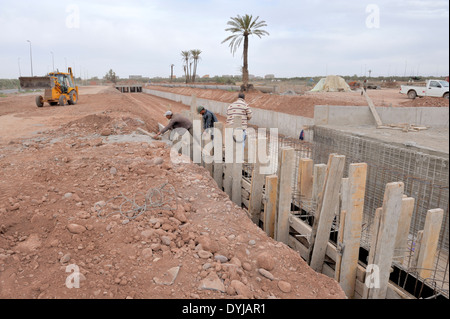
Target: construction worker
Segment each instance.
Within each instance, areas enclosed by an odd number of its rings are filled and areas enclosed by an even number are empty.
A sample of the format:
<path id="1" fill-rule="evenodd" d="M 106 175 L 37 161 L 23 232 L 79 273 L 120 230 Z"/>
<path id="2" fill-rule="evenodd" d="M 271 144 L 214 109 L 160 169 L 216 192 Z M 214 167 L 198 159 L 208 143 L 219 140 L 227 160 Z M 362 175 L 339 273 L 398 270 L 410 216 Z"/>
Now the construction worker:
<path id="1" fill-rule="evenodd" d="M 165 113 L 166 118 L 170 121 L 168 125 L 159 132 L 156 136 L 157 137 L 165 133 L 169 130 L 182 129 L 186 129 L 191 135 L 192 137 L 193 133 L 193 123 L 187 118 L 179 114 L 173 114 L 170 110 Z"/>
<path id="2" fill-rule="evenodd" d="M 214 113 L 206 109 L 202 106 L 199 106 L 197 109 L 198 113 L 202 115 L 203 119 L 203 127 L 206 134 L 210 134 L 212 141 L 214 138 L 214 122 L 218 122 L 217 118 Z"/>
<path id="3" fill-rule="evenodd" d="M 252 117 L 252 111 L 248 104 L 245 101 L 245 94 L 241 91 L 238 96 L 238 100 L 231 104 L 229 106 L 227 110 L 227 125 L 232 125 L 235 116 L 241 116 L 242 118 L 243 139 L 244 139 L 243 143 L 245 147 L 245 142 L 247 135 L 246 131 L 248 127 L 248 122 Z"/>

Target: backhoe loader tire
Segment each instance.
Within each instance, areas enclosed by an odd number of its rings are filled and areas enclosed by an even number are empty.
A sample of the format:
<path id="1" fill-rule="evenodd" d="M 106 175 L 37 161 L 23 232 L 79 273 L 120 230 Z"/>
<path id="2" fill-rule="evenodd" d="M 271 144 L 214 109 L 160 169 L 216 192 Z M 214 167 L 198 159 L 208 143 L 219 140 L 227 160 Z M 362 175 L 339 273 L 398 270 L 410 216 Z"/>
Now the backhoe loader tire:
<path id="1" fill-rule="evenodd" d="M 64 106 L 66 102 L 66 99 L 64 95 L 61 95 L 59 99 L 59 104 L 60 106 Z"/>
<path id="2" fill-rule="evenodd" d="M 36 100 L 36 104 L 38 107 L 42 107 L 44 106 L 43 97 L 41 96 L 37 96 L 35 102 Z"/>
<path id="3" fill-rule="evenodd" d="M 78 95 L 77 95 L 76 91 L 71 91 L 69 95 L 70 97 L 69 102 L 68 100 L 69 105 L 73 105 L 77 104 L 78 99 Z"/>

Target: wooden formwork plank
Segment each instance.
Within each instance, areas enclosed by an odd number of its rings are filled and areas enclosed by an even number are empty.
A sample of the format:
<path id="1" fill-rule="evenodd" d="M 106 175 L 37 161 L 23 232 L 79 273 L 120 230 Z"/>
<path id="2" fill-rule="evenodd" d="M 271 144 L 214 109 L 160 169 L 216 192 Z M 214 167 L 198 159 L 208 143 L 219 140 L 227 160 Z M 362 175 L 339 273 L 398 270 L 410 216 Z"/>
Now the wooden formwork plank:
<path id="1" fill-rule="evenodd" d="M 274 238 L 275 230 L 275 225 L 277 206 L 276 207 L 278 194 L 277 192 L 278 190 L 278 176 L 274 175 L 270 176 L 266 176 L 266 192 L 265 190 L 266 201 L 264 207 L 264 230 L 269 237 Z"/>
<path id="2" fill-rule="evenodd" d="M 250 214 L 252 220 L 255 224 L 259 225 L 260 215 L 261 215 L 262 203 L 264 180 L 265 175 L 261 173 L 261 168 L 260 161 L 258 156 L 256 156 L 252 174 L 250 194 L 249 206 L 248 210 Z M 263 144 L 256 145 L 260 143 L 255 143 L 256 151 Z"/>
<path id="3" fill-rule="evenodd" d="M 385 190 L 382 210 L 380 216 L 378 232 L 375 247 L 371 247 L 371 250 L 374 249 L 372 264 L 368 264 L 368 266 L 372 266 L 375 273 L 376 284 L 372 286 L 368 287 L 368 293 L 367 297 L 370 299 L 385 299 L 394 254 L 395 242 L 402 205 L 402 197 L 404 190 L 404 183 L 400 182 L 395 182 L 393 183 L 388 183 Z"/>
<path id="4" fill-rule="evenodd" d="M 242 204 L 242 195 L 241 191 L 242 185 L 242 173 L 244 154 L 243 144 L 242 117 L 240 116 L 235 116 L 233 119 L 233 126 L 235 138 L 236 140 L 234 144 L 235 156 L 232 167 L 232 201 L 240 207 Z"/>
<path id="5" fill-rule="evenodd" d="M 343 249 L 340 268 L 340 275 L 339 282 L 347 297 L 353 298 L 355 289 L 356 274 L 358 265 L 360 244 L 362 228 L 362 224 L 367 172 L 367 164 L 363 163 L 350 165 L 349 172 L 348 185 L 342 188 L 343 192 L 348 192 L 344 197 L 346 202 L 345 207 L 346 212 L 345 216 L 343 232 Z"/>
<path id="6" fill-rule="evenodd" d="M 223 172 L 224 168 L 223 159 L 223 124 L 219 122 L 215 122 L 214 125 L 214 168 L 213 175 L 219 189 L 223 189 Z"/>
<path id="7" fill-rule="evenodd" d="M 346 210 L 341 210 L 340 216 L 340 220 L 338 233 L 337 246 L 337 252 L 335 270 L 335 275 L 334 279 L 338 282 L 340 282 L 341 270 L 342 254 L 342 250 L 344 243 L 344 233 Z"/>
<path id="8" fill-rule="evenodd" d="M 376 247 L 377 239 L 378 233 L 379 235 L 380 221 L 382 212 L 382 208 L 378 208 L 375 213 L 374 220 L 373 220 L 370 232 L 371 234 L 371 239 L 369 255 L 367 261 L 367 265 L 372 265 L 374 262 L 374 258 Z M 368 299 L 369 289 L 368 285 L 365 285 L 362 294 L 362 298 L 364 299 Z"/>
<path id="9" fill-rule="evenodd" d="M 325 181 L 327 166 L 326 164 L 316 164 L 315 166 L 314 164 L 313 183 L 313 188 L 312 199 L 313 203 L 317 203 L 319 196 L 319 194 L 323 192 L 324 185 Z"/>
<path id="10" fill-rule="evenodd" d="M 276 224 L 276 231 L 275 236 L 276 240 L 287 244 L 288 240 L 289 232 L 289 218 L 291 209 L 292 193 L 293 172 L 294 166 L 295 152 L 293 148 L 290 147 L 286 148 L 282 148 L 282 151 L 280 171 L 279 175 L 280 177 L 278 188 L 278 210 Z"/>
<path id="11" fill-rule="evenodd" d="M 364 89 L 363 92 L 363 93 L 367 101 L 371 112 L 375 120 L 377 127 L 383 125 L 382 121 L 377 111 L 373 102 Z"/>
<path id="12" fill-rule="evenodd" d="M 290 226 L 302 236 L 306 237 L 307 238 L 311 235 L 312 229 L 312 227 L 303 221 L 298 217 L 294 215 L 291 213 L 289 220 L 290 224 Z M 328 242 L 326 249 L 326 256 L 332 260 L 332 261 L 336 261 L 337 259 L 337 249 L 335 245 L 334 245 L 330 242 Z M 306 261 L 307 257 L 307 256 L 303 257 Z"/>
<path id="13" fill-rule="evenodd" d="M 313 177 L 314 163 L 312 159 L 303 158 L 299 160 L 298 176 L 298 180 L 301 199 L 307 201 L 312 199 L 313 189 Z"/>
<path id="14" fill-rule="evenodd" d="M 415 203 L 415 199 L 410 197 L 408 198 L 402 198 L 402 207 L 398 227 L 395 243 L 395 259 L 398 263 L 403 264 L 404 258 L 407 252 L 408 248 L 408 239 L 412 217 L 413 212 Z"/>
<path id="15" fill-rule="evenodd" d="M 424 230 L 421 230 L 417 232 L 417 237 L 415 241 L 414 252 L 414 253 L 411 264 L 411 268 L 416 269 L 418 264 L 418 260 L 420 255 L 420 249 L 423 237 Z"/>
<path id="16" fill-rule="evenodd" d="M 213 153 L 213 142 L 210 135 L 209 134 L 204 137 L 203 142 L 204 145 L 203 150 L 203 160 L 205 167 L 205 168 L 209 173 L 212 178 L 213 176 L 213 158 L 214 160 Z"/>
<path id="17" fill-rule="evenodd" d="M 325 257 L 325 253 L 330 233 L 333 220 L 335 216 L 335 210 L 339 201 L 339 192 L 345 164 L 345 156 L 332 154 L 330 157 L 323 196 L 314 223 L 310 240 L 310 264 L 311 268 L 318 272 L 322 271 L 323 262 Z"/>
<path id="18" fill-rule="evenodd" d="M 234 160 L 234 151 L 233 130 L 229 126 L 225 125 L 224 131 L 225 149 L 225 163 L 223 168 L 224 172 L 224 178 L 223 183 L 224 191 L 231 199 L 232 193 L 232 168 Z"/>
<path id="19" fill-rule="evenodd" d="M 420 277 L 426 279 L 432 276 L 434 262 L 435 256 L 437 250 L 444 212 L 443 209 L 432 209 L 427 212 L 427 214 L 423 231 L 423 237 L 421 242 L 417 264 L 417 267 Z"/>
<path id="20" fill-rule="evenodd" d="M 192 117 L 196 112 L 197 114 L 197 99 L 196 95 L 192 95 L 191 97 L 191 101 L 190 110 Z"/>

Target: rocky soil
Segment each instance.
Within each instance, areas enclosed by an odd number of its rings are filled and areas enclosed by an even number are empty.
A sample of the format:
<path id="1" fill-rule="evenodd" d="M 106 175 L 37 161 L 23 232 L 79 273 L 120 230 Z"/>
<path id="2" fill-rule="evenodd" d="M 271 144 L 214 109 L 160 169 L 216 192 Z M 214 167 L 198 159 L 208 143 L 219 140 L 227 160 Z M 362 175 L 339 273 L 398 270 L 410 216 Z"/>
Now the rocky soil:
<path id="1" fill-rule="evenodd" d="M 158 99 L 109 91 L 81 96 L 77 106 L 35 108 L 32 97 L 3 98 L 0 102 L 0 124 L 3 128 L 0 149 L 0 298 L 41 298 L 172 299 L 299 298 L 303 299 L 346 298 L 338 284 L 332 279 L 315 272 L 289 247 L 270 238 L 248 218 L 246 212 L 232 202 L 202 167 L 192 164 L 173 164 L 170 158 L 170 146 L 135 133 L 138 127 L 154 132 L 158 121 L 163 122 L 163 113 L 169 102 L 174 110 L 182 110 L 184 106 Z M 76 283 L 75 271 L 80 272 L 80 288 L 72 288 Z"/>

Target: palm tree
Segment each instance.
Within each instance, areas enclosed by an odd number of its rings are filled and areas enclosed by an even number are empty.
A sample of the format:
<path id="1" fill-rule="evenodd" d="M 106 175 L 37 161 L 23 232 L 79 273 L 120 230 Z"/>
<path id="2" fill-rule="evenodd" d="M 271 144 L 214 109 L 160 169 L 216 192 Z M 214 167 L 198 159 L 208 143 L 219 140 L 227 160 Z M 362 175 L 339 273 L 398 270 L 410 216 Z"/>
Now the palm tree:
<path id="1" fill-rule="evenodd" d="M 191 59 L 191 52 L 189 51 L 182 51 L 181 53 L 183 64 L 184 62 L 184 68 L 186 79 L 186 84 L 188 83 L 190 79 L 189 62 Z"/>
<path id="2" fill-rule="evenodd" d="M 230 41 L 229 46 L 234 56 L 237 49 L 244 39 L 243 60 L 243 85 L 245 90 L 249 89 L 248 88 L 249 73 L 248 70 L 248 59 L 249 35 L 255 35 L 260 38 L 265 35 L 269 35 L 269 33 L 261 28 L 267 26 L 266 21 L 259 21 L 258 23 L 259 16 L 254 19 L 252 15 L 247 14 L 242 17 L 238 14 L 237 17 L 231 17 L 227 24 L 231 27 L 224 30 L 229 31 L 233 34 L 221 42 L 224 43 Z"/>
<path id="3" fill-rule="evenodd" d="M 195 49 L 197 50 L 193 50 L 189 51 L 191 52 L 192 59 L 194 60 L 194 65 L 192 81 L 193 82 L 195 83 L 196 77 L 197 68 L 199 60 L 201 59 L 200 56 L 200 55 L 202 52 L 201 50 Z"/>

